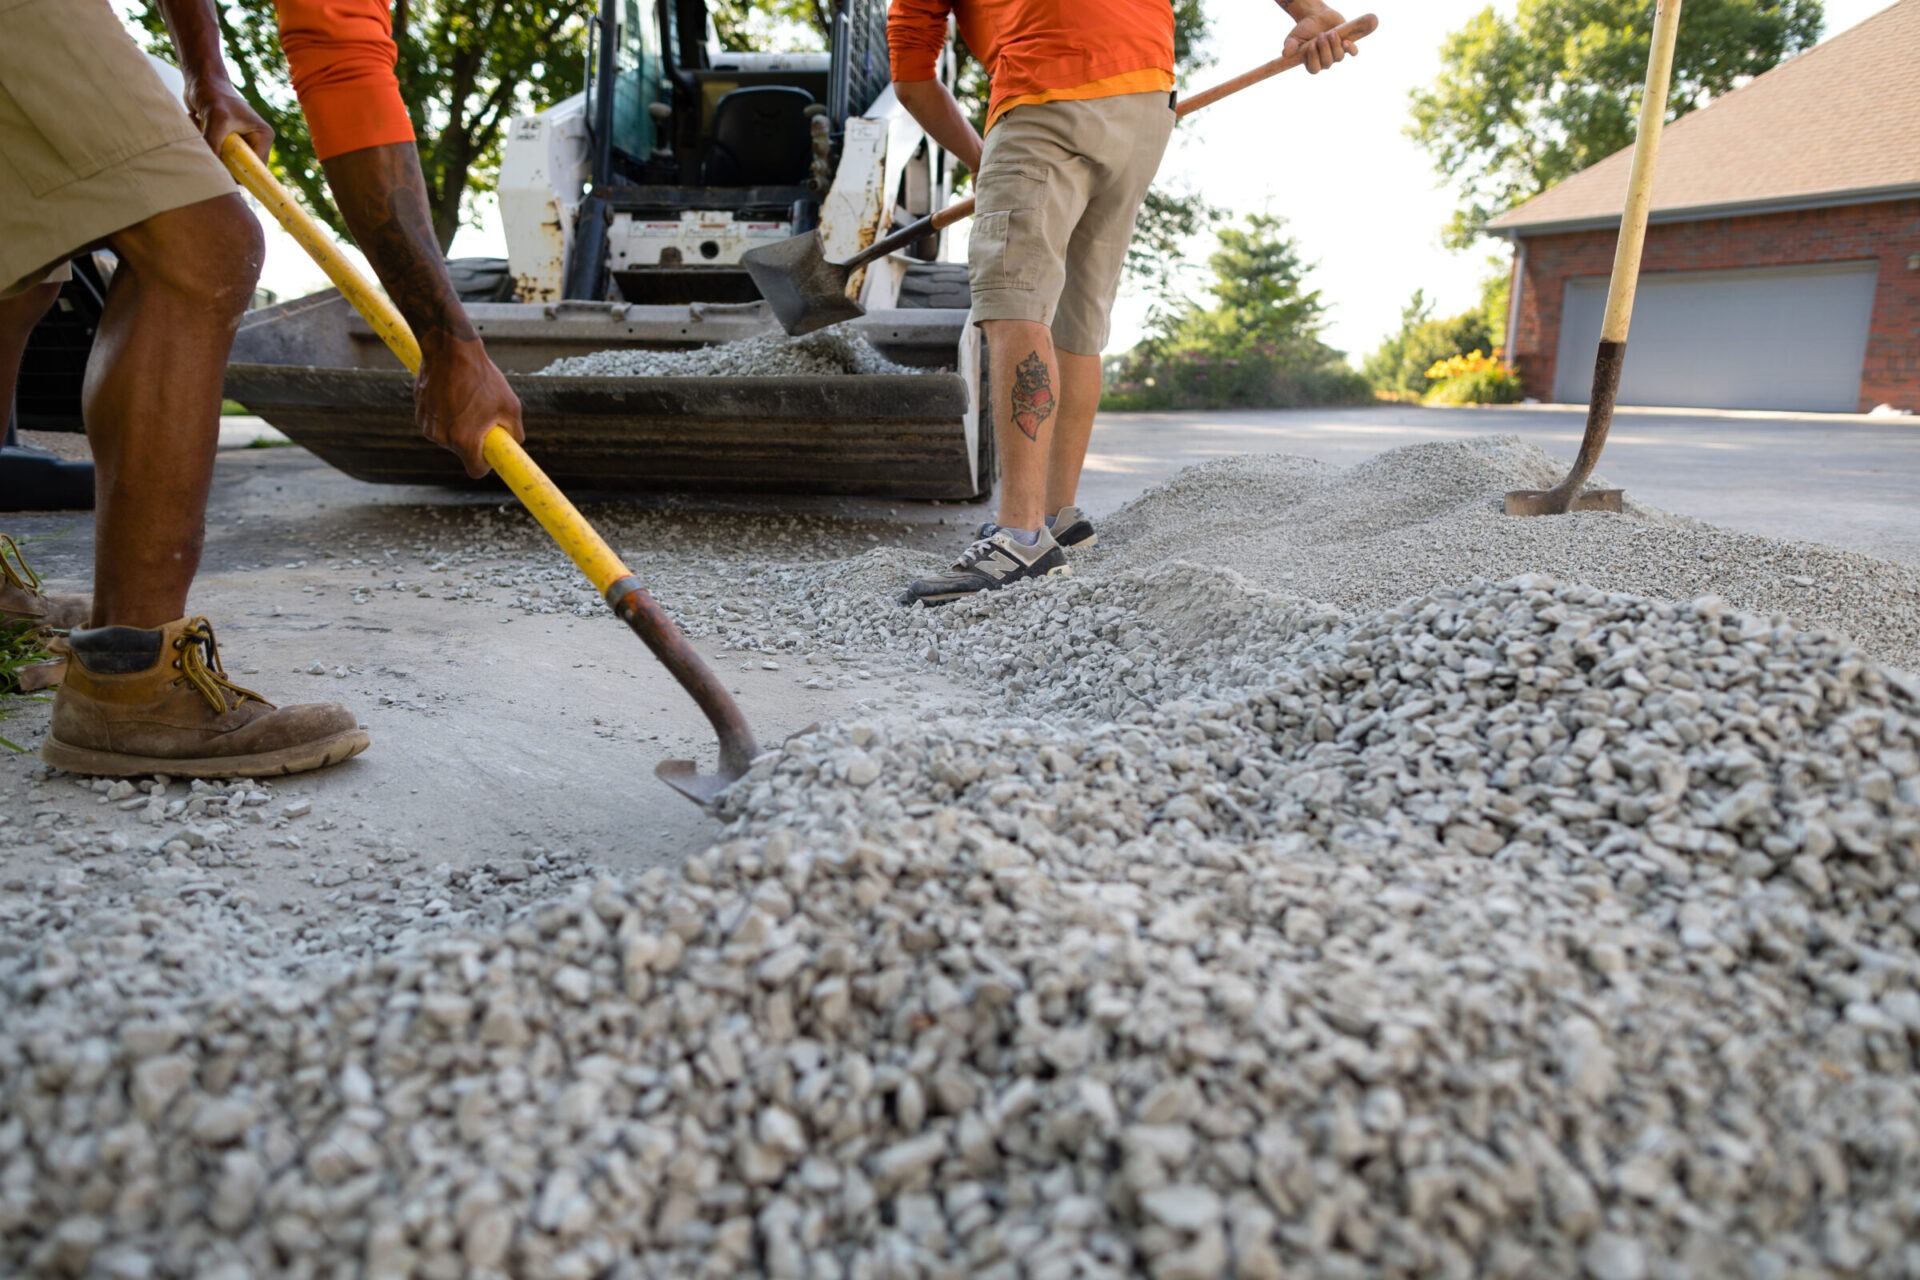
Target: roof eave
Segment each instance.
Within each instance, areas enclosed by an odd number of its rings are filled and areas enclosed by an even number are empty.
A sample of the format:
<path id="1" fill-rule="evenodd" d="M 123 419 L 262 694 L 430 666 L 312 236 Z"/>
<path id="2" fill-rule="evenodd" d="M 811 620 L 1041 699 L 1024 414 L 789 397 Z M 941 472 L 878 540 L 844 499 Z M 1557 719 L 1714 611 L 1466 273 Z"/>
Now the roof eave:
<path id="1" fill-rule="evenodd" d="M 1655 209 L 1649 216 L 1650 224 L 1674 223 L 1719 218 L 1763 215 L 1856 204 L 1877 203 L 1920 197 L 1920 182 L 1890 186 L 1717 204 Z M 1505 226 L 1489 225 L 1488 234 L 1511 240 L 1540 235 L 1559 234 L 1618 228 L 1620 213 L 1599 216 L 1513 223 Z"/>

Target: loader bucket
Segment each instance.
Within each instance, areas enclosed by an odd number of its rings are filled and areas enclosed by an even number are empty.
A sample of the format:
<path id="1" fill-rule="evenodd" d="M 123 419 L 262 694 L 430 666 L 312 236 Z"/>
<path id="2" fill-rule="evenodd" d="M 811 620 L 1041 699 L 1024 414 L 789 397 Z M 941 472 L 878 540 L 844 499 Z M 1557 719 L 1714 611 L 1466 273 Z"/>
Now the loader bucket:
<path id="1" fill-rule="evenodd" d="M 851 269 L 827 260 L 821 233 L 817 230 L 746 252 L 740 260 L 786 332 L 796 336 L 864 315 L 863 308 L 846 295 Z"/>

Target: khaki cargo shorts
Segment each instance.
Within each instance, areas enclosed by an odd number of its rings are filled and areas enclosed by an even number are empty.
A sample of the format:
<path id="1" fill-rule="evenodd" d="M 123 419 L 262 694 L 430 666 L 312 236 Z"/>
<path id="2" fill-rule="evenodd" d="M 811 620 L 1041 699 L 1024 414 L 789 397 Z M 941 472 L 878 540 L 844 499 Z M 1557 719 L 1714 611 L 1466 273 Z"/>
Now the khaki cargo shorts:
<path id="1" fill-rule="evenodd" d="M 81 250 L 157 214 L 234 192 L 235 184 L 105 0 L 0 0 L 0 298 L 67 274 L 66 261 Z"/>
<path id="2" fill-rule="evenodd" d="M 977 203 L 969 254 L 974 321 L 1010 319 L 1049 324 L 1057 348 L 1080 355 L 1099 355 L 1108 341 L 1111 311 L 1140 204 L 1158 169 L 1176 118 L 1168 94 L 1163 91 L 1088 100 L 1018 105 L 997 120 L 988 134 L 977 184 Z"/>

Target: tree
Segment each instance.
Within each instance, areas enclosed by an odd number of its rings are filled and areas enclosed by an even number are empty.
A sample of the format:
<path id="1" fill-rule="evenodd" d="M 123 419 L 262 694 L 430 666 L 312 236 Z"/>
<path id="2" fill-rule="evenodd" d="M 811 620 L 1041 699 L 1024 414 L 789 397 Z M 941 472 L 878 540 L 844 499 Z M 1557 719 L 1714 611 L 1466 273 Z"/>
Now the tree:
<path id="1" fill-rule="evenodd" d="M 1215 277 L 1211 289 L 1216 304 L 1210 308 L 1189 307 L 1173 329 L 1177 344 L 1231 359 L 1255 350 L 1277 353 L 1307 352 L 1315 348 L 1324 325 L 1325 305 L 1319 290 L 1306 288 L 1305 277 L 1311 268 L 1302 262 L 1296 240 L 1283 234 L 1284 219 L 1266 212 L 1248 215 L 1243 226 L 1222 228 L 1218 233 L 1219 248 L 1207 259 Z"/>
<path id="2" fill-rule="evenodd" d="M 1107 402 L 1111 408 L 1289 407 L 1364 399 L 1366 386 L 1345 364 L 1343 355 L 1321 341 L 1326 309 L 1321 292 L 1306 283 L 1312 268 L 1302 258 L 1297 242 L 1284 233 L 1284 219 L 1258 212 L 1218 232 L 1218 249 L 1208 257 L 1213 305 L 1203 306 L 1189 300 L 1163 314 L 1146 340 L 1110 366 L 1115 393 Z"/>
<path id="3" fill-rule="evenodd" d="M 465 198 L 494 189 L 505 127 L 513 115 L 539 110 L 584 85 L 587 6 L 577 3 L 521 3 L 514 0 L 399 0 L 394 17 L 399 87 L 413 122 L 436 233 L 443 251 L 457 233 Z M 216 8 L 238 91 L 277 130 L 273 169 L 329 227 L 344 235 L 346 229 L 328 194 L 308 129 L 292 93 L 271 0 L 218 0 Z M 161 53 L 172 51 L 153 0 L 139 0 L 132 12 Z"/>
<path id="4" fill-rule="evenodd" d="M 1458 183 L 1466 200 L 1446 230 L 1447 243 L 1457 248 L 1471 243 L 1490 218 L 1633 142 L 1651 43 L 1652 6 L 1643 0 L 1521 0 L 1512 18 L 1487 7 L 1443 45 L 1443 73 L 1430 88 L 1414 91 L 1409 135 L 1429 150 L 1440 174 Z M 1677 118 L 1813 44 L 1820 35 L 1822 0 L 1687 0 L 1679 30 L 1667 119 Z"/>
<path id="5" fill-rule="evenodd" d="M 1500 342 L 1484 307 L 1445 318 L 1434 319 L 1432 302 L 1418 289 L 1402 312 L 1400 330 L 1386 338 L 1364 364 L 1362 373 L 1373 388 L 1406 399 L 1419 399 L 1431 385 L 1425 373 L 1435 362 L 1474 351 L 1491 352 Z"/>

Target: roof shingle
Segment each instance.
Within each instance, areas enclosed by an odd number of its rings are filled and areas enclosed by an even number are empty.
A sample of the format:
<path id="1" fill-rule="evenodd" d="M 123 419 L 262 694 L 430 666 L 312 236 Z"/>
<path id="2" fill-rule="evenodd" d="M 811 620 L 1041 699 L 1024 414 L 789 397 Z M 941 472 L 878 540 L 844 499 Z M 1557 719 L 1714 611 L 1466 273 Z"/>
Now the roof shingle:
<path id="1" fill-rule="evenodd" d="M 1662 137 L 1651 207 L 1656 220 L 1694 209 L 1702 213 L 1810 201 L 1844 203 L 1847 195 L 1870 197 L 1920 186 L 1920 0 L 1900 0 L 1890 7 L 1666 127 Z M 1489 231 L 1536 232 L 1556 227 L 1617 222 L 1623 207 L 1632 151 L 1629 146 L 1489 222 Z"/>

